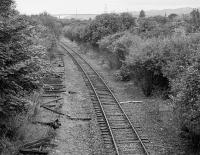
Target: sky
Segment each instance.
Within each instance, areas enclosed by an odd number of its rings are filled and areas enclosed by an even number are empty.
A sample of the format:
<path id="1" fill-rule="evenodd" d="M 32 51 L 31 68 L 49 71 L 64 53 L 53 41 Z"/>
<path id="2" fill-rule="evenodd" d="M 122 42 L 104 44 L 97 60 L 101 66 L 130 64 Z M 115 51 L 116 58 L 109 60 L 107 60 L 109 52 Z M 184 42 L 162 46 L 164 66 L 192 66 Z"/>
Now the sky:
<path id="1" fill-rule="evenodd" d="M 75 13 L 82 14 L 97 14 L 105 12 L 111 12 L 134 11 L 138 11 L 142 9 L 145 10 L 155 10 L 176 8 L 189 7 L 200 7 L 200 0 L 14 0 L 16 1 L 17 11 L 18 9 L 21 13 L 30 14 L 36 14 L 41 13 L 45 11 L 51 14 L 77 14 Z"/>

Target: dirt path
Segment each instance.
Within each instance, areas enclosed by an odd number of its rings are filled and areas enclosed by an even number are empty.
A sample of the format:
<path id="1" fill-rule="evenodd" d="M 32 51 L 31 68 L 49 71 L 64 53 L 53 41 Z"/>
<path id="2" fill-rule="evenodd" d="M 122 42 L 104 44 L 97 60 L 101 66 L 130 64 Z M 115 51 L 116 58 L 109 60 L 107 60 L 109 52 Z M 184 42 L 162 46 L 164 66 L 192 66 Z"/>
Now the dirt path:
<path id="1" fill-rule="evenodd" d="M 74 120 L 70 120 L 65 117 L 61 117 L 60 120 L 61 124 L 62 124 L 60 128 L 56 130 L 56 137 L 54 140 L 57 146 L 49 155 L 84 155 L 103 154 L 103 145 L 100 134 L 100 131 L 98 127 L 92 104 L 82 77 L 80 72 L 79 72 L 77 67 L 76 67 L 71 59 L 68 55 L 64 55 L 65 73 L 65 78 L 64 82 L 66 87 L 66 93 L 63 93 L 62 96 L 64 98 L 64 102 L 61 111 L 66 114 L 74 118 L 91 118 L 91 120 L 89 121 Z M 58 49 L 64 53 L 63 49 Z"/>

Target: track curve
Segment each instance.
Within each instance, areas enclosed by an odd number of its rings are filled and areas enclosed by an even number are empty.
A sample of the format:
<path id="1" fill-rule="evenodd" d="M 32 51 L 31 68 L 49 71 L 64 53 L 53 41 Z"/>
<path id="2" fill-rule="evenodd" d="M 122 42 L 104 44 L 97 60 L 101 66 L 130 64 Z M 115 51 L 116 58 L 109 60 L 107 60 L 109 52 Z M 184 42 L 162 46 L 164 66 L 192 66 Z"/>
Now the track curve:
<path id="1" fill-rule="evenodd" d="M 138 134 L 136 130 L 128 117 L 122 108 L 116 97 L 107 85 L 99 74 L 93 69 L 91 65 L 84 60 L 80 55 L 63 42 L 60 42 L 60 46 L 67 52 L 67 54 L 71 56 L 73 60 L 81 70 L 83 72 L 83 76 L 86 84 L 90 91 L 91 100 L 92 100 L 96 115 L 97 115 L 97 119 L 105 145 L 106 153 L 110 155 L 116 154 L 119 155 L 131 155 L 135 154 L 140 155 L 150 155 L 146 148 L 143 140 Z"/>

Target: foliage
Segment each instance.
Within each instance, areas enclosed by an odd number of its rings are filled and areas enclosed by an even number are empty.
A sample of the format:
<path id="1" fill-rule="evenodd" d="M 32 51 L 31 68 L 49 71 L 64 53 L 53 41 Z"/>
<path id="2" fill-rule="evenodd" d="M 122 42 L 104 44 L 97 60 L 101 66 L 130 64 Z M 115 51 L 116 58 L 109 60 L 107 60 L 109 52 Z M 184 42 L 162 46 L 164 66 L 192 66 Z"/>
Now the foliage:
<path id="1" fill-rule="evenodd" d="M 173 13 L 169 15 L 168 14 L 168 18 L 171 20 L 172 20 L 177 17 L 178 17 L 178 15 Z"/>
<path id="2" fill-rule="evenodd" d="M 135 27 L 136 25 L 136 18 L 135 18 L 129 13 L 123 12 L 125 13 L 121 13 L 120 16 L 120 18 L 122 26 L 121 28 L 123 32 L 124 31 L 130 29 L 131 27 Z"/>
<path id="3" fill-rule="evenodd" d="M 15 129 L 14 124 L 12 130 L 9 125 L 10 119 L 14 118 L 20 113 L 27 112 L 27 105 L 30 103 L 25 98 L 31 94 L 35 90 L 39 89 L 43 85 L 42 80 L 46 73 L 50 72 L 50 67 L 48 55 L 49 51 L 56 46 L 56 39 L 54 33 L 51 29 L 40 22 L 34 17 L 30 17 L 23 15 L 19 15 L 17 11 L 13 10 L 13 3 L 5 3 L 5 6 L 1 6 L 0 13 L 0 119 L 0 130 L 1 138 L 6 138 L 11 139 L 11 137 L 5 133 L 12 132 L 16 132 L 16 127 Z M 7 10 L 7 14 L 5 15 L 5 10 Z"/>
<path id="4" fill-rule="evenodd" d="M 74 40 L 79 41 L 77 42 L 85 40 L 85 26 L 86 28 L 85 24 L 79 24 L 81 25 L 73 26 L 65 26 L 63 30 L 64 32 L 65 37 L 66 37 L 73 41 Z"/>
<path id="5" fill-rule="evenodd" d="M 14 1 L 12 0 L 1 0 L 0 11 L 0 16 L 3 17 L 8 17 L 12 12 L 13 7 L 14 9 Z"/>
<path id="6" fill-rule="evenodd" d="M 130 79 L 130 72 L 128 66 L 127 66 L 124 64 L 123 64 L 120 69 L 121 70 L 117 70 L 114 75 L 116 80 L 123 81 L 129 81 Z"/>
<path id="7" fill-rule="evenodd" d="M 61 33 L 62 25 L 58 19 L 52 16 L 45 12 L 44 13 L 40 13 L 42 14 L 32 16 L 32 18 L 33 18 L 49 29 L 56 37 L 57 38 L 59 37 Z"/>
<path id="8" fill-rule="evenodd" d="M 130 33 L 126 32 L 119 32 L 121 33 L 116 33 L 116 34 L 105 37 L 101 40 L 98 43 L 100 48 L 102 49 L 106 49 L 111 52 L 117 55 L 118 58 L 122 65 L 130 51 L 129 52 L 129 47 L 134 43 L 132 42 L 138 43 L 140 42 L 140 38 L 138 36 L 134 36 Z"/>
<path id="9" fill-rule="evenodd" d="M 24 96 L 24 94 L 29 93 L 38 87 L 40 82 L 41 76 L 45 70 L 46 65 L 47 67 L 47 57 L 46 57 L 48 45 L 42 45 L 42 39 L 39 37 L 43 37 L 43 39 L 51 39 L 49 38 L 45 38 L 40 34 L 43 33 L 48 32 L 44 26 L 38 25 L 28 17 L 24 16 L 15 16 L 10 19 L 7 19 L 4 23 L 0 28 L 1 29 L 0 42 L 1 55 L 0 60 L 0 65 L 1 69 L 0 72 L 1 76 L 0 80 L 1 85 L 0 87 L 2 103 L 2 107 L 6 109 L 7 113 L 20 107 L 13 99 L 16 97 Z"/>
<path id="10" fill-rule="evenodd" d="M 181 123 L 181 129 L 183 130 L 184 134 L 187 138 L 190 138 L 195 146 L 199 147 L 200 141 L 200 131 L 199 133 L 200 125 L 199 126 L 200 118 L 200 111 L 199 113 L 200 106 L 199 102 L 200 86 L 200 72 L 199 67 L 200 67 L 198 63 L 195 64 L 186 68 L 185 70 L 186 71 L 181 74 L 182 77 L 175 80 L 173 87 L 173 91 L 176 92 L 176 98 L 177 109 L 179 112 L 179 116 Z"/>
<path id="11" fill-rule="evenodd" d="M 194 9 L 190 14 L 192 19 L 191 20 L 192 25 L 193 23 L 193 28 L 194 30 L 192 31 L 199 31 L 200 25 L 200 13 L 198 9 Z"/>
<path id="12" fill-rule="evenodd" d="M 127 13 L 117 14 L 112 13 L 110 14 L 105 14 L 99 15 L 93 20 L 88 22 L 88 24 L 75 24 L 77 25 L 72 24 L 71 26 L 67 26 L 67 28 L 65 28 L 65 36 L 69 37 L 71 40 L 87 42 L 91 43 L 93 45 L 98 45 L 98 41 L 102 39 L 104 37 L 110 35 L 126 30 L 130 29 L 132 27 L 136 26 L 136 20 L 131 14 Z"/>
<path id="13" fill-rule="evenodd" d="M 144 11 L 145 10 L 141 10 L 139 16 L 139 18 L 144 18 L 146 15 Z"/>

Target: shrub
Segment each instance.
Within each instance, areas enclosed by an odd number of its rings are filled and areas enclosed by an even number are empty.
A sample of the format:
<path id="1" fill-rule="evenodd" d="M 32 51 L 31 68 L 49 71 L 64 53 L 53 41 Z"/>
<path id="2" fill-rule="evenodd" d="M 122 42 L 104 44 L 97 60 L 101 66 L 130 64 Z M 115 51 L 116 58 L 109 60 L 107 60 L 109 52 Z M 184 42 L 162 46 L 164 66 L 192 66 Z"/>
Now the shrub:
<path id="1" fill-rule="evenodd" d="M 78 23 L 66 26 L 69 28 L 65 28 L 65 36 L 70 38 L 71 40 L 87 42 L 95 46 L 98 46 L 98 41 L 105 37 L 116 33 L 130 29 L 132 27 L 136 26 L 136 18 L 134 18 L 131 14 L 127 13 L 118 14 L 112 13 L 108 14 L 103 14 L 96 16 L 96 18 L 94 20 L 90 21 L 89 20 L 87 24 L 80 24 L 81 22 L 78 24 Z"/>
<path id="2" fill-rule="evenodd" d="M 177 109 L 179 112 L 179 117 L 181 124 L 181 128 L 185 134 L 188 136 L 186 137 L 191 139 L 194 145 L 199 146 L 200 142 L 200 111 L 199 113 L 200 106 L 199 101 L 200 103 L 200 77 L 199 64 L 194 65 L 196 66 L 192 66 L 188 67 L 184 73 L 182 73 L 181 78 L 179 78 L 174 81 L 173 90 L 174 92 L 178 92 L 176 94 L 176 99 Z"/>
<path id="3" fill-rule="evenodd" d="M 200 45 L 200 34 L 192 34 L 187 36 L 174 36 L 170 38 L 160 39 L 153 39 L 143 40 L 138 48 L 134 47 L 126 60 L 126 64 L 129 68 L 130 74 L 132 74 L 136 81 L 140 84 L 145 95 L 148 96 L 152 93 L 153 88 L 159 86 L 165 89 L 172 88 L 171 91 L 175 99 L 175 104 L 180 116 L 179 118 L 181 123 L 182 128 L 192 140 L 196 145 L 199 145 L 200 139 L 199 125 L 200 119 L 200 114 L 199 110 L 200 106 L 199 102 L 200 86 L 200 68 L 199 64 L 200 60 L 200 55 L 199 51 Z"/>
<path id="4" fill-rule="evenodd" d="M 119 71 L 118 69 L 114 74 L 115 79 L 121 81 L 129 81 L 131 79 L 130 74 L 129 68 L 125 65 L 122 65 L 122 66 Z"/>
<path id="5" fill-rule="evenodd" d="M 118 59 L 121 64 L 120 67 L 121 67 L 126 58 L 126 57 L 130 52 L 130 46 L 137 46 L 137 44 L 139 44 L 141 40 L 141 38 L 137 36 L 135 36 L 128 32 L 119 32 L 121 33 L 116 33 L 116 34 L 105 37 L 98 42 L 99 46 L 101 49 L 105 49 L 112 53 L 116 54 L 116 55 Z"/>

